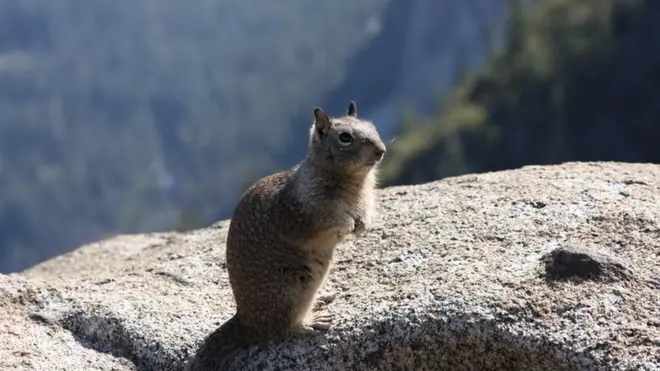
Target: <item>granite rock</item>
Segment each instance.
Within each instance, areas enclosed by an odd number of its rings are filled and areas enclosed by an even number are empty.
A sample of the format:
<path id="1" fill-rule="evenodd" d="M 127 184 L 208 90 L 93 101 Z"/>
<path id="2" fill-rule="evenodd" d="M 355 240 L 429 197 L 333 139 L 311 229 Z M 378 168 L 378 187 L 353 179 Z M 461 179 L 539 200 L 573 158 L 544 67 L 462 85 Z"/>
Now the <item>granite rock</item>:
<path id="1" fill-rule="evenodd" d="M 338 293 L 326 309 L 335 315 L 334 328 L 314 338 L 298 339 L 246 352 L 246 369 L 269 370 L 660 370 L 660 166 L 649 164 L 601 163 L 568 163 L 554 166 L 532 166 L 514 170 L 456 177 L 421 185 L 394 187 L 379 191 L 379 216 L 364 237 L 347 241 L 338 250 L 322 293 Z M 20 273 L 0 277 L 0 370 L 180 370 L 204 337 L 232 315 L 234 307 L 224 263 L 224 242 L 229 221 L 220 221 L 212 226 L 191 232 L 120 236 L 89 244 Z"/>

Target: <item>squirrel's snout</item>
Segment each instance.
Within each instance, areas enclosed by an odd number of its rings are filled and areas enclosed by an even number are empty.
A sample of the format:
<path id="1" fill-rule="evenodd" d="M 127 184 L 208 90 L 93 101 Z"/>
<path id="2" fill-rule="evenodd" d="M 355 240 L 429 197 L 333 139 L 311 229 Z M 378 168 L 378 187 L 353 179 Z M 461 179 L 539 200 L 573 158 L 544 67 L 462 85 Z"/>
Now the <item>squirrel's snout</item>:
<path id="1" fill-rule="evenodd" d="M 384 145 L 380 146 L 376 146 L 374 150 L 374 153 L 378 161 L 382 160 L 386 151 L 386 149 Z"/>

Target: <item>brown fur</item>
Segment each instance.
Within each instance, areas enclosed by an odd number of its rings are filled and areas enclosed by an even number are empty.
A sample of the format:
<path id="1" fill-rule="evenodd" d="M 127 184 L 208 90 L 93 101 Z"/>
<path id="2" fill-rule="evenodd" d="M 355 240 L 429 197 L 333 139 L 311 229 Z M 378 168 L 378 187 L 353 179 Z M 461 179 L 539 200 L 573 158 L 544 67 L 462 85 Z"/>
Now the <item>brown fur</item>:
<path id="1" fill-rule="evenodd" d="M 229 278 L 237 306 L 235 316 L 209 336 L 188 366 L 188 371 L 225 370 L 235 353 L 251 345 L 257 345 L 299 334 L 308 334 L 328 328 L 332 319 L 329 315 L 310 313 L 316 293 L 326 277 L 335 248 L 350 234 L 361 235 L 370 224 L 374 206 L 375 167 L 386 150 L 374 126 L 370 122 L 357 119 L 356 106 L 352 102 L 345 117 L 331 119 L 320 109 L 314 110 L 315 120 L 310 132 L 309 150 L 305 159 L 292 169 L 262 178 L 245 192 L 234 211 L 228 233 L 226 255 Z M 349 145 L 338 136 L 348 133 L 352 139 Z"/>

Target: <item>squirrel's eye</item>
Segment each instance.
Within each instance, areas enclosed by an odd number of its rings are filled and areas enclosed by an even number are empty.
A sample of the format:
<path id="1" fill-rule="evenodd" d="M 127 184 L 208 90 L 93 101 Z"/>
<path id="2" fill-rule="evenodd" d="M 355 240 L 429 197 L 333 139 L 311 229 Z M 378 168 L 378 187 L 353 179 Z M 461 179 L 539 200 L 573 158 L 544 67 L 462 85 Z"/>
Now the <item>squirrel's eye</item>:
<path id="1" fill-rule="evenodd" d="M 353 137 L 348 133 L 344 132 L 344 133 L 339 134 L 338 139 L 339 137 L 339 141 L 343 144 L 349 144 L 353 142 Z"/>

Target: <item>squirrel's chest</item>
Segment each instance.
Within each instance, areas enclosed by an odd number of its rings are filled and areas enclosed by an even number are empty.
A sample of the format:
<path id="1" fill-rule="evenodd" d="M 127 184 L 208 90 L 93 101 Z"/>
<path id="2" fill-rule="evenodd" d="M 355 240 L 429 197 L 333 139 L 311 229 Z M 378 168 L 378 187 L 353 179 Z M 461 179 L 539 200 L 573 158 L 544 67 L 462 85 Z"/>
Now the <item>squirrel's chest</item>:
<path id="1" fill-rule="evenodd" d="M 372 211 L 375 206 L 375 199 L 373 190 L 369 189 L 361 189 L 358 191 L 343 196 L 337 200 L 337 208 L 339 212 L 359 217 L 366 217 L 372 214 Z"/>

